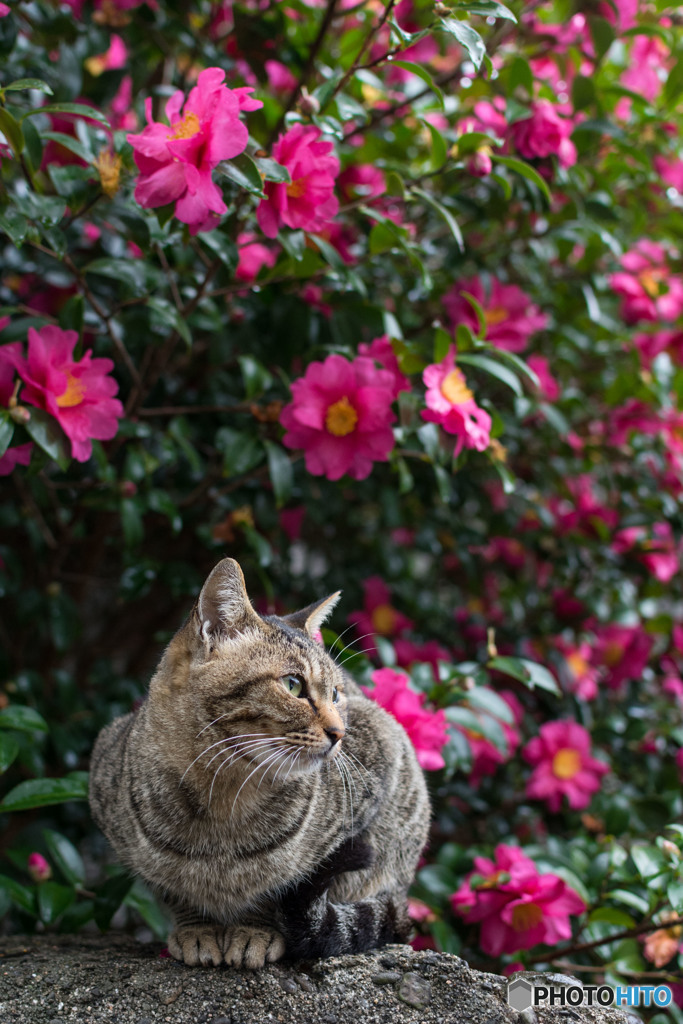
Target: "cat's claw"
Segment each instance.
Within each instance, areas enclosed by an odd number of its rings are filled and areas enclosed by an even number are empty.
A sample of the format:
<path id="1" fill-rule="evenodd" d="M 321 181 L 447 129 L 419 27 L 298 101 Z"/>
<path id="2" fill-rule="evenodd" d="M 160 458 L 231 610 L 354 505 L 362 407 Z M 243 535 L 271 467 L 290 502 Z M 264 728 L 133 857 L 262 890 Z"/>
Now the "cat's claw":
<path id="1" fill-rule="evenodd" d="M 281 934 L 273 930 L 244 925 L 225 929 L 225 934 L 223 958 L 228 965 L 238 968 L 258 969 L 263 967 L 267 962 L 274 962 L 282 958 L 285 952 L 285 943 Z"/>
<path id="2" fill-rule="evenodd" d="M 171 932 L 168 939 L 168 950 L 173 957 L 189 966 L 218 966 L 223 960 L 224 936 L 223 929 L 217 926 L 207 925 L 182 927 Z"/>

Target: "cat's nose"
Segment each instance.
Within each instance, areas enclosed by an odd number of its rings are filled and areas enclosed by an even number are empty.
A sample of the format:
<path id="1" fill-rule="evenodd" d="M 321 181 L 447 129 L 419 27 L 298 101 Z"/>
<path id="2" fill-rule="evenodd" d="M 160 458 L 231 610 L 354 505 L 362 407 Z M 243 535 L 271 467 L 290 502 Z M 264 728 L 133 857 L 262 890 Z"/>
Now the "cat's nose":
<path id="1" fill-rule="evenodd" d="M 331 748 L 344 737 L 345 731 L 342 726 L 329 726 L 324 729 L 326 735 L 330 740 Z"/>

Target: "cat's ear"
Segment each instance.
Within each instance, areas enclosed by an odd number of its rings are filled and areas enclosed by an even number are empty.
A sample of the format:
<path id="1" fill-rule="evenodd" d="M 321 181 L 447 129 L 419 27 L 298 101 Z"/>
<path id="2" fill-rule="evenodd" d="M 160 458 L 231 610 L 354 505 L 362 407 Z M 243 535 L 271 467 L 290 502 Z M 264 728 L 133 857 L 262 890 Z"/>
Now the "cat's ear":
<path id="1" fill-rule="evenodd" d="M 314 639 L 321 626 L 332 612 L 341 597 L 341 590 L 319 601 L 311 604 L 301 610 L 282 617 L 287 624 L 306 632 Z"/>
<path id="2" fill-rule="evenodd" d="M 248 597 L 243 574 L 239 565 L 233 558 L 225 558 L 215 566 L 205 582 L 198 599 L 196 609 L 201 636 L 208 642 L 215 636 L 230 636 L 241 631 L 249 622 L 257 619 Z"/>

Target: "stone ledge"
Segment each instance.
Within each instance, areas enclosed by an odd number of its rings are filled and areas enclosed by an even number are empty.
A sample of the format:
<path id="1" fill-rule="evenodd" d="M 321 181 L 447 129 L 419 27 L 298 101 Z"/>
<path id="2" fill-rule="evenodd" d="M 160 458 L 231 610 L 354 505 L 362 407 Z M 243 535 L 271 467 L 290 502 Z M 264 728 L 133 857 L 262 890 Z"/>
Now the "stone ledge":
<path id="1" fill-rule="evenodd" d="M 43 935 L 0 939 L 0 1021 L 4 1024 L 184 1024 L 422 1024 L 590 1024 L 639 1024 L 639 1017 L 620 1011 L 596 1008 L 541 1008 L 520 1013 L 506 1005 L 506 979 L 472 970 L 458 957 L 396 945 L 368 953 L 307 962 L 276 964 L 258 972 L 238 972 L 229 968 L 190 968 L 160 956 L 160 944 L 142 945 L 122 936 L 91 937 Z"/>

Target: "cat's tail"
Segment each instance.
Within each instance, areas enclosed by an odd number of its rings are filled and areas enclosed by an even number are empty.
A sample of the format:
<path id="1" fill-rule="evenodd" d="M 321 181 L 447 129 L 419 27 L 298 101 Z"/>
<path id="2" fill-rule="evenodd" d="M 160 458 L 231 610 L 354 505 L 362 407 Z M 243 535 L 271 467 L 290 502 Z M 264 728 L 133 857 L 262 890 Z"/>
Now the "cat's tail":
<path id="1" fill-rule="evenodd" d="M 405 892 L 385 891 L 355 902 L 333 902 L 329 897 L 329 885 L 336 876 L 344 872 L 365 869 L 373 864 L 374 854 L 369 845 L 356 838 L 355 842 L 347 840 L 330 861 L 326 862 L 311 879 L 299 884 L 280 900 L 278 926 L 285 939 L 288 957 L 305 959 L 361 952 L 390 943 L 407 941 L 411 928 Z"/>

